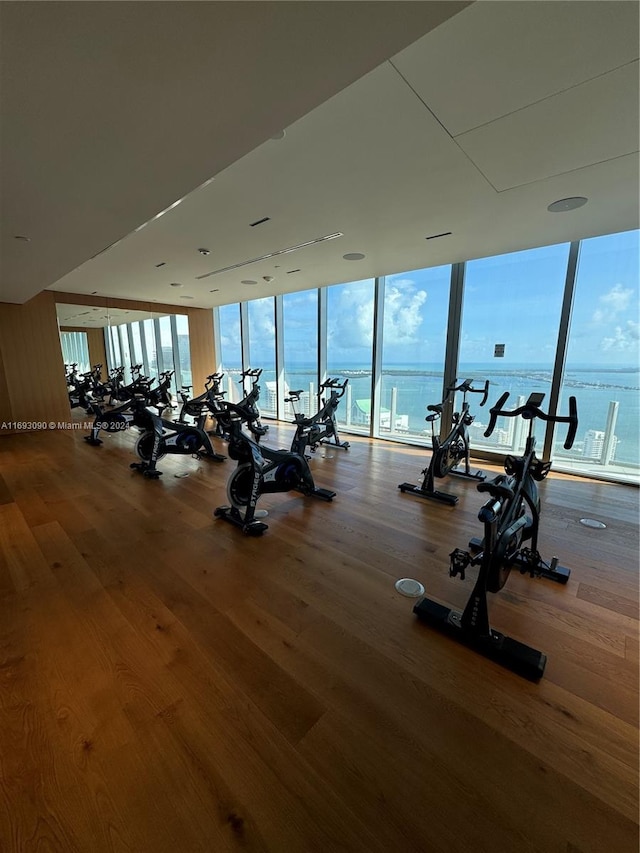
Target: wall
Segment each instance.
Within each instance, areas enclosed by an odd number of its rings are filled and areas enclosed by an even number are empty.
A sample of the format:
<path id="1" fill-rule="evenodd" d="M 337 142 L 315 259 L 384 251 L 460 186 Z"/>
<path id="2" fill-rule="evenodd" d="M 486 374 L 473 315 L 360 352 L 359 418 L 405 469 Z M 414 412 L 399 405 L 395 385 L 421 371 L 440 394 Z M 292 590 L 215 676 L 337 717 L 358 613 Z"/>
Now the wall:
<path id="1" fill-rule="evenodd" d="M 204 383 L 207 376 L 215 372 L 216 367 L 214 343 L 213 310 L 193 308 L 188 310 L 189 332 L 193 393 L 198 396 L 204 388 Z"/>
<path id="2" fill-rule="evenodd" d="M 70 412 L 55 307 L 55 298 L 51 292 L 45 291 L 22 305 L 0 303 L 0 422 L 31 422 L 70 421 Z"/>
<path id="3" fill-rule="evenodd" d="M 132 309 L 188 315 L 194 392 L 199 394 L 207 375 L 215 371 L 213 317 L 211 309 L 188 309 L 177 306 L 121 300 L 106 300 L 100 297 L 44 291 L 24 304 L 0 303 L 0 424 L 20 421 L 31 422 L 70 421 L 70 411 L 55 307 L 56 302 Z M 89 333 L 88 340 L 91 363 L 107 363 L 102 330 L 84 330 Z"/>

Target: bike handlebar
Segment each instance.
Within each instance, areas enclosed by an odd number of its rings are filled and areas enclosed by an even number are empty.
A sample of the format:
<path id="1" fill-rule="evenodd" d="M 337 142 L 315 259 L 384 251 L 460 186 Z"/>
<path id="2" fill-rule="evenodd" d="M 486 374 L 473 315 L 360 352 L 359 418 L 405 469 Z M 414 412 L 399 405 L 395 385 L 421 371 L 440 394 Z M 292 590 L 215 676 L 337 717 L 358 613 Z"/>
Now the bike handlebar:
<path id="1" fill-rule="evenodd" d="M 251 377 L 257 380 L 261 375 L 264 369 L 247 369 L 240 374 L 242 378 L 238 381 L 241 383 L 243 382 L 244 378 Z"/>
<path id="2" fill-rule="evenodd" d="M 453 385 L 448 387 L 446 393 L 446 400 L 452 392 L 460 391 L 473 393 L 479 393 L 484 395 L 479 405 L 484 406 L 487 400 L 488 396 L 490 382 L 486 379 L 483 388 L 473 388 L 472 383 L 476 380 L 472 379 L 466 379 L 458 385 Z"/>
<path id="3" fill-rule="evenodd" d="M 318 391 L 318 395 L 322 394 L 323 390 L 331 388 L 334 392 L 337 388 L 341 393 L 337 394 L 338 398 L 341 398 L 345 393 L 348 382 L 348 378 L 344 379 L 342 383 L 337 379 L 327 378 L 320 386 Z"/>
<path id="4" fill-rule="evenodd" d="M 533 420 L 537 417 L 546 422 L 561 423 L 568 423 L 567 435 L 563 446 L 567 450 L 571 448 L 574 442 L 578 426 L 577 405 L 575 396 L 569 397 L 569 416 L 552 416 L 542 411 L 539 407 L 545 394 L 531 394 L 525 404 L 511 411 L 502 408 L 509 397 L 509 392 L 504 392 L 497 402 L 490 410 L 490 422 L 484 433 L 484 437 L 489 437 L 495 428 L 498 416 L 513 417 L 521 415 L 527 420 Z"/>

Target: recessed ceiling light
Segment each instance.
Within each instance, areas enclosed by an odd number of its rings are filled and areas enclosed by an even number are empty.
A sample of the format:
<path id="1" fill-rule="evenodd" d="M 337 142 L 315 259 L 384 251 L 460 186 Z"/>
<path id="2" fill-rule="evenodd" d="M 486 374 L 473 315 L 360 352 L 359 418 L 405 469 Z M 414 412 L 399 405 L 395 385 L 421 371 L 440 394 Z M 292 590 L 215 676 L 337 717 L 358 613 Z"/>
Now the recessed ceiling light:
<path id="1" fill-rule="evenodd" d="M 588 199 L 585 197 L 570 197 L 558 200 L 550 204 L 546 209 L 550 212 L 567 212 L 581 207 L 587 203 Z"/>
<path id="2" fill-rule="evenodd" d="M 356 261 L 364 259 L 365 255 L 362 253 L 347 253 L 343 255 L 343 259 L 350 261 Z"/>
<path id="3" fill-rule="evenodd" d="M 440 233 L 428 236 L 424 239 L 429 240 L 440 238 L 445 236 L 449 236 L 453 233 L 451 232 L 444 232 Z"/>
<path id="4" fill-rule="evenodd" d="M 181 283 L 177 283 L 173 282 L 175 283 L 170 283 L 170 286 L 179 288 L 185 286 Z"/>
<path id="5" fill-rule="evenodd" d="M 14 239 L 21 241 L 28 242 L 32 239 L 27 236 L 21 235 L 14 235 Z"/>
<path id="6" fill-rule="evenodd" d="M 165 263 L 167 262 L 161 262 L 157 264 L 156 263 L 156 268 L 159 268 L 167 264 Z"/>
<path id="7" fill-rule="evenodd" d="M 214 289 L 209 291 L 210 293 L 219 292 L 219 289 Z"/>
<path id="8" fill-rule="evenodd" d="M 210 254 L 210 250 L 209 250 L 205 248 L 199 248 L 198 251 L 201 255 L 206 256 Z"/>
<path id="9" fill-rule="evenodd" d="M 277 141 L 278 141 L 284 138 L 286 134 L 286 132 L 284 129 L 279 131 L 271 137 L 272 140 Z"/>
<path id="10" fill-rule="evenodd" d="M 270 221 L 270 217 L 265 217 L 263 218 L 258 220 L 254 222 L 250 223 L 250 227 L 254 227 L 264 223 L 268 221 Z"/>
<path id="11" fill-rule="evenodd" d="M 253 280 L 242 280 L 241 283 L 245 285 L 256 285 L 257 283 L 257 281 Z"/>
<path id="12" fill-rule="evenodd" d="M 190 300 L 194 299 L 194 297 L 190 295 L 181 295 L 179 298 L 186 300 Z"/>
<path id="13" fill-rule="evenodd" d="M 301 271 L 299 267 L 298 269 L 294 269 L 286 272 L 288 273 L 286 274 L 291 274 L 296 273 Z"/>

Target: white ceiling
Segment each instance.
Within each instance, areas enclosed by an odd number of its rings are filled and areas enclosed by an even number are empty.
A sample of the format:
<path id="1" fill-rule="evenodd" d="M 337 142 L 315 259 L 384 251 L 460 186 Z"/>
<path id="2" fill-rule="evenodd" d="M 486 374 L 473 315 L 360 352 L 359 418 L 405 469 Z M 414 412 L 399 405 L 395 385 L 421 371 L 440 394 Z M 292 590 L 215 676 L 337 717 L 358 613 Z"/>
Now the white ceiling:
<path id="1" fill-rule="evenodd" d="M 0 261 L 0 299 L 21 303 L 115 242 L 222 170 L 468 4 L 460 2 L 0 2 Z"/>
<path id="2" fill-rule="evenodd" d="M 287 124 L 283 140 L 268 140 L 209 177 L 216 176 L 169 211 L 49 286 L 54 290 L 156 301 L 201 307 L 484 256 L 638 227 L 638 4 L 634 2 L 483 2 L 464 9 L 297 120 Z M 207 273 L 338 231 L 340 238 L 202 279 Z M 589 197 L 588 205 L 567 214 L 547 213 L 550 202 L 576 194 Z M 166 169 L 177 173 L 191 148 L 184 143 Z M 301 17 L 315 4 L 265 4 L 269 7 L 299 5 Z M 342 256 L 349 252 L 365 253 L 363 261 L 345 261 Z M 388 3 L 352 4 L 372 10 Z M 450 231 L 452 235 L 429 241 L 425 237 Z M 270 220 L 253 228 L 249 224 L 264 217 Z M 196 252 L 201 246 L 211 251 L 205 258 Z M 279 104 L 271 92 L 267 103 Z"/>

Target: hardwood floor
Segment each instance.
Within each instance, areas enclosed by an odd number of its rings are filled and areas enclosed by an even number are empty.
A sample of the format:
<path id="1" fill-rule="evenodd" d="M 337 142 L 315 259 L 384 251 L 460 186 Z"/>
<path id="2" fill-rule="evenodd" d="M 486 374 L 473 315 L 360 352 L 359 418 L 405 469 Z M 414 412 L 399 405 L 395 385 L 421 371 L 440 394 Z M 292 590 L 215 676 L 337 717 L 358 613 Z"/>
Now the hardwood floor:
<path id="1" fill-rule="evenodd" d="M 505 588 L 489 601 L 492 625 L 549 654 L 545 678 L 532 685 L 426 627 L 412 615 L 413 602 L 394 591 L 395 579 L 410 576 L 424 582 L 428 595 L 451 606 L 464 607 L 472 582 L 448 577 L 448 553 L 481 533 L 476 513 L 484 501 L 473 483 L 450 479 L 442 486 L 460 496 L 458 507 L 441 506 L 399 493 L 397 483 L 416 479 L 428 456 L 424 450 L 353 438 L 351 450 L 321 449 L 310 462 L 317 484 L 338 492 L 331 504 L 289 493 L 264 497 L 270 530 L 254 540 L 211 514 L 225 499 L 225 483 L 233 465 L 167 456 L 159 465 L 165 476 L 152 482 L 129 470 L 135 434 L 109 437 L 99 449 L 85 444 L 81 432 L 57 431 L 0 438 L 0 849 L 5 853 L 134 851 L 138 853 L 222 853 L 226 851 L 418 853 L 636 853 L 638 841 L 638 490 L 553 474 L 542 486 L 543 513 L 540 550 L 573 570 L 566 587 L 512 573 Z M 291 427 L 271 425 L 269 445 L 287 446 Z M 585 515 L 606 522 L 606 530 L 588 529 L 578 522 Z"/>

